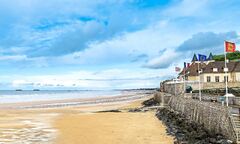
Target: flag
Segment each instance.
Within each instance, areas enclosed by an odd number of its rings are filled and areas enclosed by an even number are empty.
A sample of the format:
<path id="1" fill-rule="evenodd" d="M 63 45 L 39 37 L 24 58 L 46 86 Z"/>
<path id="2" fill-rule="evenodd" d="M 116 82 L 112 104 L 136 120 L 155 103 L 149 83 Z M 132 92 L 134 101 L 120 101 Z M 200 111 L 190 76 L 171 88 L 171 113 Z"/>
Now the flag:
<path id="1" fill-rule="evenodd" d="M 175 71 L 178 72 L 182 71 L 181 70 L 181 68 L 179 67 L 175 67 Z"/>
<path id="2" fill-rule="evenodd" d="M 214 54 L 210 53 L 208 59 L 209 60 L 213 60 L 213 55 Z"/>
<path id="3" fill-rule="evenodd" d="M 184 62 L 184 70 L 186 67 L 186 62 Z"/>
<path id="4" fill-rule="evenodd" d="M 196 54 L 194 52 L 194 55 L 192 59 L 192 62 L 198 61 Z"/>
<path id="5" fill-rule="evenodd" d="M 191 67 L 190 66 L 190 63 L 187 63 L 187 68 Z"/>
<path id="6" fill-rule="evenodd" d="M 235 43 L 230 42 L 226 41 L 225 42 L 225 51 L 228 52 L 235 52 L 236 48 L 236 47 Z"/>
<path id="7" fill-rule="evenodd" d="M 198 54 L 198 60 L 201 61 L 206 61 L 207 60 L 207 56 L 206 55 Z"/>

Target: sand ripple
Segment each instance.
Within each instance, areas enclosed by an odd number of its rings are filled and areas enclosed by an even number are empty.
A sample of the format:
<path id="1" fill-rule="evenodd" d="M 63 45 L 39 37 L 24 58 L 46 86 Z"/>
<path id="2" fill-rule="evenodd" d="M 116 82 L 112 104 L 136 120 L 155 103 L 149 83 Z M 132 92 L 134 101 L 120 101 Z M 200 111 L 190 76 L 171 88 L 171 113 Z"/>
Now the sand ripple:
<path id="1" fill-rule="evenodd" d="M 51 118 L 56 115 L 54 115 L 53 115 L 40 114 L 29 117 L 16 117 L 13 119 L 0 119 L 0 144 L 40 144 L 38 143 L 45 144 L 50 144 L 55 139 L 56 135 L 56 130 L 51 127 L 50 122 Z M 8 124 L 7 127 L 4 123 Z"/>

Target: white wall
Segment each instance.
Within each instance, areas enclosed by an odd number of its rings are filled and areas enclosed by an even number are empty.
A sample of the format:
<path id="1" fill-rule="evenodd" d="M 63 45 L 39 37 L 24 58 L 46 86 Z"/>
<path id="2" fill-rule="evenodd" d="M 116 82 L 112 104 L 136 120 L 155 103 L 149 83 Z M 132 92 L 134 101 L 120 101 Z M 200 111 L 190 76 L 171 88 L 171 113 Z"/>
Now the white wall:
<path id="1" fill-rule="evenodd" d="M 225 73 L 204 73 L 203 75 L 202 73 L 203 79 L 204 80 L 202 81 L 207 82 L 207 77 L 210 76 L 211 78 L 211 82 L 217 82 L 215 80 L 215 76 L 219 76 L 219 82 L 224 82 L 224 79 Z M 228 76 L 228 80 L 229 82 L 233 81 L 233 75 L 228 73 L 227 76 Z"/>
<path id="2" fill-rule="evenodd" d="M 240 82 L 240 72 L 236 72 L 236 81 Z"/>

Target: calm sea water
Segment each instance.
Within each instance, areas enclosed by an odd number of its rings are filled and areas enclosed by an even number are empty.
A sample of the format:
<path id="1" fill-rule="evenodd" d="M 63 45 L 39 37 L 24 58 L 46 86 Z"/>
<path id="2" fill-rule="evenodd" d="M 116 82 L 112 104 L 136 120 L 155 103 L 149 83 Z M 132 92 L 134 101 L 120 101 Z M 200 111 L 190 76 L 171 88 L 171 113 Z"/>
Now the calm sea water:
<path id="1" fill-rule="evenodd" d="M 125 92 L 118 90 L 74 90 L 52 90 L 32 91 L 28 90 L 22 91 L 4 90 L 0 90 L 0 103 L 6 103 L 25 102 L 37 101 L 52 100 L 72 99 L 79 98 L 92 98 L 99 97 L 114 96 L 118 96 L 123 94 Z"/>

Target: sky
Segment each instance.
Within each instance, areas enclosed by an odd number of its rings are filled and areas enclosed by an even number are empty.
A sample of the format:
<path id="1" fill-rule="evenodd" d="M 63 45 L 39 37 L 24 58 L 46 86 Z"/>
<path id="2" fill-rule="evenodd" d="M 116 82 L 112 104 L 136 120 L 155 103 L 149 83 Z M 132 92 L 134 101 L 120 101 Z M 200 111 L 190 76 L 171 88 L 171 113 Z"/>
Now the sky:
<path id="1" fill-rule="evenodd" d="M 159 87 L 160 81 L 175 77 L 174 66 L 183 67 L 183 62 L 190 62 L 194 53 L 199 53 L 207 55 L 211 52 L 214 54 L 219 54 L 223 53 L 223 43 L 225 39 L 236 43 L 238 51 L 240 48 L 240 35 L 239 12 L 240 2 L 237 0 L 203 0 L 199 1 L 193 0 L 60 0 L 51 0 L 47 1 L 43 0 L 0 0 L 0 89 L 87 89 L 122 89 Z"/>

